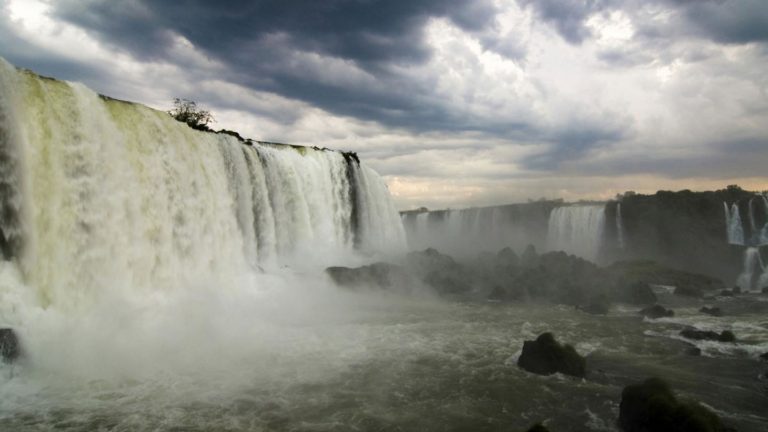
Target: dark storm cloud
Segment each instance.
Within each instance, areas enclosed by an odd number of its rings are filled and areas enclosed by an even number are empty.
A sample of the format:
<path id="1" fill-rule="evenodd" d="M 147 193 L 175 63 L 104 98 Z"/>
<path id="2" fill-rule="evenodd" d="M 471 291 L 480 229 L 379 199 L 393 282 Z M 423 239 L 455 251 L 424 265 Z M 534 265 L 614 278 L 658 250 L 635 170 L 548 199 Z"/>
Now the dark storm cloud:
<path id="1" fill-rule="evenodd" d="M 764 0 L 574 0 L 518 0 L 518 5 L 531 8 L 539 19 L 553 26 L 563 39 L 573 44 L 580 44 L 592 35 L 585 23 L 593 14 L 620 10 L 639 20 L 634 23 L 638 29 L 637 37 L 641 39 L 692 37 L 710 40 L 720 43 L 741 44 L 756 42 L 768 42 L 768 6 Z M 659 22 L 644 22 L 637 11 L 650 4 L 666 8 L 671 14 L 670 19 Z"/>
<path id="2" fill-rule="evenodd" d="M 442 106 L 429 97 L 433 89 L 430 83 L 414 82 L 394 71 L 397 66 L 422 64 L 430 58 L 430 52 L 424 41 L 424 27 L 431 17 L 447 18 L 466 31 L 478 32 L 492 26 L 496 11 L 491 0 L 415 0 L 411 1 L 361 0 L 279 0 L 255 1 L 231 0 L 212 2 L 203 0 L 114 2 L 103 0 L 68 0 L 55 3 L 53 14 L 94 34 L 100 39 L 130 52 L 139 59 L 150 60 L 166 58 L 176 42 L 173 35 L 181 35 L 206 55 L 226 65 L 229 72 L 220 78 L 258 90 L 274 92 L 283 96 L 304 101 L 333 113 L 368 120 L 374 120 L 386 125 L 421 130 L 448 130 L 463 129 L 458 114 Z M 359 81 L 317 76 L 331 66 L 325 64 L 330 58 L 344 62 L 348 68 L 368 75 L 370 79 Z M 304 58 L 297 57 L 297 53 L 318 55 L 316 70 L 308 70 Z"/>

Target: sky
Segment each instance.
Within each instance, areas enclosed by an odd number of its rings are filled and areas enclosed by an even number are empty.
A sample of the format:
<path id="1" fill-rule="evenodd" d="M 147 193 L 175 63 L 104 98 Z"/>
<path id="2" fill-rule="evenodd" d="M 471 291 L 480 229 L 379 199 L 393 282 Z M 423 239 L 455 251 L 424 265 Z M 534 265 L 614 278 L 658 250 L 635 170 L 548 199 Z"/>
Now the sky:
<path id="1" fill-rule="evenodd" d="M 608 199 L 627 190 L 649 193 L 659 190 L 713 190 L 733 183 L 752 190 L 768 190 L 768 0 L 180 0 L 0 0 L 0 55 L 13 64 L 48 76 L 81 82 L 100 93 L 168 111 L 175 97 L 191 99 L 215 115 L 213 127 L 231 129 L 253 139 L 354 151 L 384 178 L 398 208 L 455 208 L 521 202 L 543 198 Z"/>

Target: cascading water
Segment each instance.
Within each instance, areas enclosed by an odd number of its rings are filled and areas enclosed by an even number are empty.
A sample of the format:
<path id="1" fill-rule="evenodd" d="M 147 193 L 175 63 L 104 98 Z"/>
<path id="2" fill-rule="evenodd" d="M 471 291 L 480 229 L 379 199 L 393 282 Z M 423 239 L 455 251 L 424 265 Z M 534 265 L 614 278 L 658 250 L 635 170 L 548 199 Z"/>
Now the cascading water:
<path id="1" fill-rule="evenodd" d="M 409 248 L 416 250 L 422 250 L 429 247 L 433 247 L 441 251 L 455 256 L 472 255 L 485 251 L 495 252 L 505 247 L 512 247 L 521 251 L 529 244 L 537 242 L 536 235 L 526 228 L 525 223 L 516 219 L 511 212 L 502 207 L 485 207 L 433 212 L 424 212 L 416 214 L 403 214 L 402 218 L 408 234 Z"/>
<path id="2" fill-rule="evenodd" d="M 737 203 L 733 203 L 729 210 L 728 204 L 724 202 L 724 207 L 726 226 L 727 239 L 729 244 L 743 245 L 745 244 L 744 231 Z"/>
<path id="3" fill-rule="evenodd" d="M 581 257 L 586 259 L 595 261 L 598 257 L 604 229 L 605 219 L 605 205 L 575 205 L 559 207 L 552 210 L 549 221 L 548 242 L 550 250 L 561 250 Z"/>
<path id="4" fill-rule="evenodd" d="M 405 247 L 404 231 L 383 182 L 372 170 L 339 152 L 263 144 L 246 145 L 230 135 L 197 132 L 163 113 L 143 106 L 102 97 L 79 84 L 70 84 L 19 71 L 0 59 L 0 241 L 4 255 L 18 265 L 25 284 L 33 288 L 40 305 L 74 306 L 86 302 L 97 292 L 116 285 L 153 290 L 209 281 L 233 280 L 250 269 L 278 264 L 318 262 L 350 252 L 354 244 L 367 251 L 396 251 Z"/>
<path id="5" fill-rule="evenodd" d="M 765 194 L 761 194 L 760 197 L 764 205 L 765 223 L 761 229 L 759 235 L 759 244 L 768 244 L 768 198 Z"/>
<path id="6" fill-rule="evenodd" d="M 737 282 L 737 286 L 744 290 L 752 290 L 753 288 L 762 286 L 763 278 L 763 272 L 765 268 L 758 248 L 754 247 L 749 247 L 745 250 L 744 261 L 744 267 L 742 272 L 739 276 Z"/>

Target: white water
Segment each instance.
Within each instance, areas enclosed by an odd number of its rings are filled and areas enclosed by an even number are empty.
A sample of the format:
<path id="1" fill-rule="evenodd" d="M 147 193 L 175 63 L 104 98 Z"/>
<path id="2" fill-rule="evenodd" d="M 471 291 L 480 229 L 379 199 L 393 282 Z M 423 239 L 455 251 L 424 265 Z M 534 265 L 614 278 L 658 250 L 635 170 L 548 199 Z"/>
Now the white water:
<path id="1" fill-rule="evenodd" d="M 755 277 L 758 277 L 758 288 L 761 286 L 762 278 L 765 267 L 758 248 L 754 247 L 749 247 L 745 249 L 744 260 L 744 265 L 742 273 L 738 277 L 737 284 L 742 290 L 746 290 L 748 291 L 753 289 L 753 281 Z"/>
<path id="2" fill-rule="evenodd" d="M 735 202 L 729 209 L 728 204 L 724 202 L 724 208 L 726 224 L 726 229 L 728 244 L 745 245 L 744 232 L 741 217 L 740 217 L 738 205 Z"/>
<path id="3" fill-rule="evenodd" d="M 455 256 L 473 255 L 482 252 L 496 252 L 505 247 L 511 247 L 520 252 L 529 244 L 539 244 L 536 234 L 527 229 L 524 223 L 518 220 L 503 207 L 487 207 L 456 210 L 447 210 L 443 212 L 425 212 L 414 215 L 403 214 L 401 217 L 406 228 L 409 246 L 413 250 L 422 250 L 430 247 Z"/>
<path id="4" fill-rule="evenodd" d="M 561 250 L 596 262 L 600 250 L 605 224 L 605 205 L 574 205 L 554 208 L 550 214 L 548 234 L 549 250 Z"/>
<path id="5" fill-rule="evenodd" d="M 159 307 L 186 290 L 194 297 L 197 291 L 270 290 L 283 285 L 259 273 L 289 266 L 299 271 L 312 271 L 366 254 L 395 252 L 405 249 L 405 234 L 383 181 L 363 163 L 347 162 L 340 152 L 262 144 L 247 146 L 229 135 L 198 132 L 172 119 L 168 114 L 135 104 L 102 98 L 84 86 L 44 78 L 17 70 L 0 59 L 0 221 L 3 250 L 11 258 L 0 267 L 0 326 L 13 325 L 27 341 L 64 336 L 61 329 L 47 335 L 39 333 L 45 321 L 63 328 L 93 312 L 106 319 L 140 303 L 141 309 Z M 95 312 L 107 302 L 116 309 Z M 29 342 L 28 352 L 39 346 Z M 135 319 L 146 319 L 139 310 Z"/>
<path id="6" fill-rule="evenodd" d="M 760 197 L 764 205 L 764 212 L 766 219 L 765 223 L 760 231 L 759 236 L 759 244 L 768 244 L 768 196 L 761 194 Z"/>

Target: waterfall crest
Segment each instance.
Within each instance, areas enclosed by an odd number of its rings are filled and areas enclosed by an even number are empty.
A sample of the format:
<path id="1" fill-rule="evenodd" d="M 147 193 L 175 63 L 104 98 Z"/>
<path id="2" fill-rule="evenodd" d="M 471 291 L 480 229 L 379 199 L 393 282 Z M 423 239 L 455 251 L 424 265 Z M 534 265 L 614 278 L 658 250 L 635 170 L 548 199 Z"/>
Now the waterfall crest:
<path id="1" fill-rule="evenodd" d="M 339 152 L 260 143 L 247 145 L 230 135 L 198 132 L 160 112 L 141 105 L 105 98 L 81 85 L 49 79 L 17 69 L 0 59 L 0 244 L 6 259 L 12 259 L 20 268 L 25 284 L 34 288 L 41 304 L 75 304 L 106 286 L 123 285 L 134 288 L 162 288 L 238 278 L 246 269 L 349 253 L 355 245 L 366 251 L 395 251 L 405 247 L 405 233 L 382 180 L 372 169 Z"/>
<path id="2" fill-rule="evenodd" d="M 605 205 L 574 205 L 559 207 L 552 210 L 549 221 L 548 242 L 550 250 L 561 250 L 596 262 L 599 253 L 603 235 L 605 222 Z"/>

